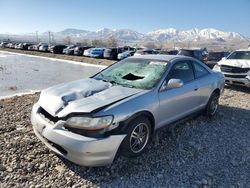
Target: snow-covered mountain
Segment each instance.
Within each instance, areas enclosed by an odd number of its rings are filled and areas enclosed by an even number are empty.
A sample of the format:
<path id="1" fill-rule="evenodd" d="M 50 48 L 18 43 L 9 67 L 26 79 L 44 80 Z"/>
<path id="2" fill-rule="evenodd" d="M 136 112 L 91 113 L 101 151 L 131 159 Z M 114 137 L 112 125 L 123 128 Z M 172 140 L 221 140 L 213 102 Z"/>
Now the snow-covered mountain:
<path id="1" fill-rule="evenodd" d="M 66 29 L 62 31 L 54 33 L 54 37 L 64 37 L 69 36 L 73 38 L 88 38 L 86 39 L 101 38 L 115 37 L 121 41 L 125 41 L 129 42 L 134 41 L 175 41 L 179 42 L 186 41 L 196 41 L 211 40 L 220 41 L 241 40 L 248 40 L 248 38 L 238 33 L 234 32 L 227 32 L 221 31 L 211 28 L 203 29 L 199 29 L 195 28 L 190 30 L 182 31 L 173 28 L 163 29 L 158 30 L 150 32 L 146 34 L 140 33 L 136 31 L 129 29 L 121 29 L 115 30 L 104 28 L 96 31 L 91 31 L 75 29 Z"/>
<path id="2" fill-rule="evenodd" d="M 179 41 L 177 42 L 186 41 L 193 41 L 212 40 L 220 41 L 239 40 L 247 40 L 247 37 L 235 32 L 225 32 L 221 31 L 211 28 L 203 29 L 199 29 L 195 28 L 190 30 L 183 31 L 179 31 L 175 29 L 171 28 L 167 29 L 162 29 L 155 31 L 147 33 L 148 36 L 153 39 L 157 41 Z"/>
<path id="3" fill-rule="evenodd" d="M 114 37 L 122 41 L 137 41 L 142 39 L 143 37 L 144 39 L 145 34 L 142 34 L 130 29 L 121 29 L 115 30 L 117 29 L 112 30 L 107 28 L 105 28 L 95 31 L 90 31 L 75 29 L 66 29 L 62 31 L 54 33 L 54 36 L 57 38 L 61 38 L 69 36 L 69 37 L 76 38 L 97 39 L 95 38 L 103 39 L 111 37 Z"/>
<path id="4" fill-rule="evenodd" d="M 191 42 L 189 41 L 198 42 L 213 41 L 217 42 L 244 41 L 250 42 L 250 38 L 248 38 L 238 33 L 234 32 L 227 32 L 221 31 L 211 28 L 203 29 L 199 29 L 195 28 L 190 30 L 183 31 L 172 28 L 156 30 L 145 34 L 137 32 L 137 31 L 129 29 L 111 29 L 105 28 L 95 31 L 84 30 L 71 28 L 69 28 L 62 31 L 56 32 L 52 32 L 50 33 L 55 41 L 60 42 L 64 41 L 65 37 L 70 37 L 73 42 L 78 42 L 83 39 L 87 39 L 91 40 L 96 39 L 108 39 L 109 37 L 113 37 L 117 38 L 120 42 L 124 42 L 128 44 L 138 42 L 162 42 L 166 41 L 181 42 Z M 5 35 L 0 35 L 1 38 L 8 37 L 16 39 L 28 40 L 35 40 L 35 32 L 33 35 L 29 34 L 15 35 L 9 35 L 11 34 Z M 39 38 L 43 41 L 47 41 L 49 36 L 48 32 L 38 34 Z"/>

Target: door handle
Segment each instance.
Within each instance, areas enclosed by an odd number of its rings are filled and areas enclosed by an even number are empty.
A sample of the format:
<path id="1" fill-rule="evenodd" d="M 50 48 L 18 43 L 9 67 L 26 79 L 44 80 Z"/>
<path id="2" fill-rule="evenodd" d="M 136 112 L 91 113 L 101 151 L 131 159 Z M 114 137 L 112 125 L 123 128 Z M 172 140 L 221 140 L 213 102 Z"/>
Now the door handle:
<path id="1" fill-rule="evenodd" d="M 198 87 L 193 90 L 196 91 L 199 89 L 199 88 Z"/>

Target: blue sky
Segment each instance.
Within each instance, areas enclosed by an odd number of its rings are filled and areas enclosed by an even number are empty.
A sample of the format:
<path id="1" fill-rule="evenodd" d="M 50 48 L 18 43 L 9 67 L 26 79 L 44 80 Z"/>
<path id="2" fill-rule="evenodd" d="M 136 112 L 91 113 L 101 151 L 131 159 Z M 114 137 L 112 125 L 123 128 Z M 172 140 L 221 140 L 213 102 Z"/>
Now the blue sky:
<path id="1" fill-rule="evenodd" d="M 5 32 L 15 33 L 34 32 L 37 30 L 40 32 L 49 31 L 59 31 L 68 28 L 74 28 L 90 30 L 95 30 L 103 28 L 119 29 L 126 28 L 134 29 L 139 32 L 145 33 L 159 29 L 172 27 L 181 30 L 185 30 L 193 28 L 197 28 L 201 29 L 210 27 L 225 31 L 234 31 L 250 37 L 250 0 L 160 0 L 81 0 L 0 0 L 0 8 L 1 12 L 0 21 L 0 33 L 7 33 Z"/>

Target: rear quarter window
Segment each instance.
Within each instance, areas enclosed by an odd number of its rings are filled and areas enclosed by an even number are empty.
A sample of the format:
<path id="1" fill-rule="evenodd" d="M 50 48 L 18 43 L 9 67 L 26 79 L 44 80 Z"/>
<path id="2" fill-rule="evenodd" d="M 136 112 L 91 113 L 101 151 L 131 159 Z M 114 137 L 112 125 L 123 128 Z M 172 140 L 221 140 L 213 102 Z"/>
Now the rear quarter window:
<path id="1" fill-rule="evenodd" d="M 202 66 L 195 62 L 193 62 L 194 71 L 195 73 L 195 77 L 198 78 L 203 77 L 209 74 L 208 70 Z"/>

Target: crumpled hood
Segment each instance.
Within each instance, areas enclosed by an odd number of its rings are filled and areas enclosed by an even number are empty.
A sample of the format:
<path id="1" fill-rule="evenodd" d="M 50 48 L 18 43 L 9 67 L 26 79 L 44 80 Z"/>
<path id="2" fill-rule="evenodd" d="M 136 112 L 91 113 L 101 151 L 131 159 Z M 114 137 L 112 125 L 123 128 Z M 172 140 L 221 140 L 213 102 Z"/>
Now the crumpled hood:
<path id="1" fill-rule="evenodd" d="M 71 82 L 58 85 L 52 87 L 42 91 L 39 99 L 38 104 L 49 113 L 54 116 L 61 117 L 65 116 L 73 112 L 76 113 L 89 113 L 97 109 L 121 100 L 128 97 L 138 93 L 143 90 L 139 89 L 123 87 L 118 85 L 113 86 L 109 83 L 93 79 L 82 79 L 84 80 L 79 80 Z"/>
<path id="2" fill-rule="evenodd" d="M 225 59 L 227 60 L 222 60 L 217 63 L 220 65 L 225 65 L 238 67 L 243 68 L 250 68 L 250 60 L 243 60 L 229 59 Z"/>

